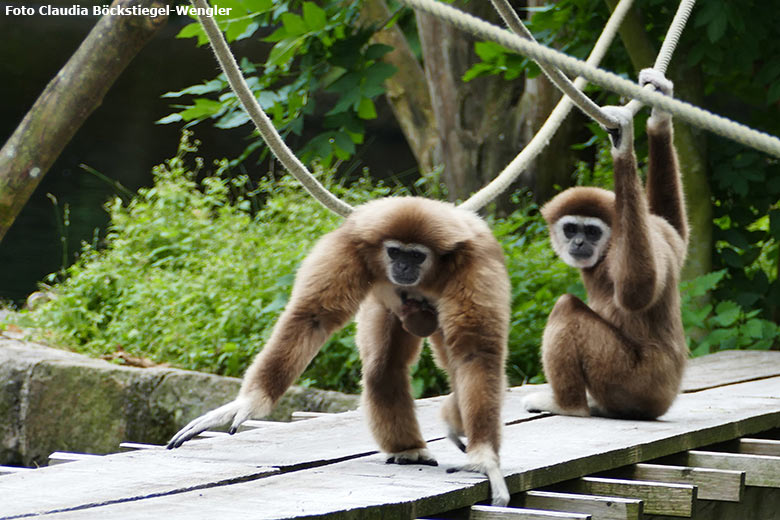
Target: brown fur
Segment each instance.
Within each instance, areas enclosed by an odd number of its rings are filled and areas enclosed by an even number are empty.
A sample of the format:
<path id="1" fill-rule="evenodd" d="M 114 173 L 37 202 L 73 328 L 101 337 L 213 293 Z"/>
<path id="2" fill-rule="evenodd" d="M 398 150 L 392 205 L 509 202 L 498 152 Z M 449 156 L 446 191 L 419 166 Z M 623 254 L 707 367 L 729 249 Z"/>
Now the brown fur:
<path id="1" fill-rule="evenodd" d="M 475 214 L 447 203 L 412 197 L 374 200 L 357 208 L 339 228 L 321 238 L 299 268 L 289 303 L 272 331 L 271 338 L 246 372 L 237 400 L 198 419 L 175 436 L 168 447 L 175 447 L 217 421 L 233 420 L 234 427 L 249 416 L 267 414 L 275 402 L 298 377 L 330 335 L 345 324 L 357 312 L 357 340 L 363 364 L 364 406 L 373 435 L 390 462 L 436 463 L 428 453 L 415 416 L 408 371 L 420 353 L 421 338 L 404 330 L 400 319 L 405 312 L 398 288 L 388 280 L 383 242 L 389 240 L 426 246 L 433 252 L 433 263 L 410 290 L 435 312 L 419 333 L 435 326 L 434 346 L 458 398 L 455 411 L 449 403 L 445 414 L 450 430 L 468 437 L 468 456 L 473 467 L 489 475 L 494 492 L 498 488 L 496 503 L 505 504 L 509 496 L 498 468 L 500 412 L 505 384 L 504 369 L 508 331 L 510 289 L 502 251 L 487 225 Z"/>
<path id="2" fill-rule="evenodd" d="M 615 193 L 593 188 L 572 188 L 558 195 L 543 208 L 542 212 L 550 227 L 564 215 L 595 216 L 610 224 L 612 232 L 606 255 L 594 267 L 580 270 L 589 297 L 587 305 L 572 295 L 563 295 L 555 305 L 545 330 L 542 345 L 544 372 L 553 389 L 554 403 L 539 395 L 529 397 L 525 405 L 530 409 L 548 409 L 557 413 L 587 415 L 592 412 L 615 417 L 653 419 L 665 413 L 678 393 L 687 354 L 687 349 L 681 321 L 678 282 L 686 251 L 688 234 L 679 168 L 673 144 L 671 118 L 653 117 L 648 122 L 650 157 L 646 197 L 637 175 L 631 128 L 626 128 L 619 148 L 612 148 L 615 176 Z M 589 409 L 586 391 L 595 402 L 595 407 Z"/>

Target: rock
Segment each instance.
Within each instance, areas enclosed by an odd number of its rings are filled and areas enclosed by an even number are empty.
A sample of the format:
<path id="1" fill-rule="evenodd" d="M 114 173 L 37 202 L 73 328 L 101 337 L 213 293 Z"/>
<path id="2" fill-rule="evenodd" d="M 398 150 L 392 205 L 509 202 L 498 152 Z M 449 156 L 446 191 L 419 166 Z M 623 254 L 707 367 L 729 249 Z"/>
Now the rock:
<path id="1" fill-rule="evenodd" d="M 122 366 L 30 342 L 0 338 L 0 465 L 38 466 L 47 464 L 49 454 L 54 451 L 66 451 L 101 454 L 119 451 L 119 442 L 163 444 L 180 428 L 193 418 L 233 399 L 240 388 L 240 379 L 169 368 L 138 368 Z M 338 412 L 357 408 L 359 396 L 293 386 L 282 398 L 268 420 L 289 420 L 291 413 L 296 410 Z"/>

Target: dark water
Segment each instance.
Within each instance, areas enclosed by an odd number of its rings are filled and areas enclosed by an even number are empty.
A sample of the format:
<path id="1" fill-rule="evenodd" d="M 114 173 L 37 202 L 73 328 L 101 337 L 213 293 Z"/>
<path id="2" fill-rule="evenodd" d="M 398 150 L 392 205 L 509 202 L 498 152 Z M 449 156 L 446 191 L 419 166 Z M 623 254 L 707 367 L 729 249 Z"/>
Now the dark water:
<path id="1" fill-rule="evenodd" d="M 164 92 L 177 90 L 216 76 L 216 63 L 208 47 L 196 48 L 193 40 L 180 40 L 173 37 L 189 19 L 173 19 L 136 58 L 115 83 L 102 104 L 89 118 L 47 174 L 0 245 L 0 300 L 18 303 L 34 290 L 45 276 L 60 269 L 63 264 L 63 237 L 57 220 L 62 220 L 65 205 L 69 206 L 70 216 L 66 237 L 68 262 L 72 260 L 82 241 L 91 241 L 97 230 L 108 222 L 102 205 L 116 192 L 109 184 L 83 171 L 79 166 L 82 162 L 133 190 L 151 182 L 151 168 L 175 154 L 180 134 L 180 125 L 155 125 L 154 121 L 172 112 L 169 106 L 174 100 L 159 98 Z M 48 16 L 10 17 L 0 10 L 0 101 L 0 142 L 6 140 L 45 86 L 67 60 L 96 22 L 97 18 Z M 359 166 L 368 166 L 374 175 L 385 176 L 414 168 L 414 160 L 387 110 L 384 106 L 369 138 L 372 143 L 361 158 Z M 203 142 L 199 153 L 210 165 L 214 159 L 236 156 L 245 147 L 250 130 L 248 126 L 230 131 L 214 130 L 206 124 L 194 127 L 197 138 Z M 236 53 L 262 63 L 265 49 L 252 42 L 233 46 Z M 57 200 L 56 207 L 48 195 Z"/>

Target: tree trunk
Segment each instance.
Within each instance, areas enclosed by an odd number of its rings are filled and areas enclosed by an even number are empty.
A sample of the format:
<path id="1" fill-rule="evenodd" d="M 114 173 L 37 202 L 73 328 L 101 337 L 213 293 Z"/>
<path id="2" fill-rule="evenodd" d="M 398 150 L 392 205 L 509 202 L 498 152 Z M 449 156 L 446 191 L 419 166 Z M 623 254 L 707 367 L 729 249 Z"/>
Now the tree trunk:
<path id="1" fill-rule="evenodd" d="M 383 59 L 397 68 L 397 72 L 386 81 L 387 99 L 423 174 L 429 173 L 443 161 L 438 135 L 438 129 L 424 72 L 422 67 L 409 47 L 407 40 L 396 23 L 390 27 L 383 28 L 373 36 L 373 41 L 395 47 Z M 384 0 L 366 0 L 361 15 L 364 23 L 384 24 L 392 15 Z"/>
<path id="2" fill-rule="evenodd" d="M 584 117 L 578 109 L 570 112 L 548 144 L 530 165 L 521 178 L 522 184 L 531 188 L 536 202 L 542 204 L 554 196 L 559 190 L 572 185 L 572 177 L 577 157 L 571 146 L 577 128 L 581 128 L 585 123 Z M 533 78 L 526 79 L 524 92 L 520 104 L 522 141 L 518 151 L 532 139 L 547 119 L 561 98 L 561 93 L 543 73 Z M 548 0 L 528 0 L 528 7 L 538 7 L 548 4 Z"/>
<path id="3" fill-rule="evenodd" d="M 522 91 L 521 81 L 508 82 L 497 76 L 479 78 L 463 84 L 462 76 L 476 60 L 473 37 L 430 15 L 418 11 L 417 19 L 424 59 L 425 71 L 439 133 L 439 139 L 444 167 L 442 179 L 448 188 L 451 200 L 464 199 L 494 178 L 517 153 L 520 140 L 518 99 Z M 498 16 L 489 2 L 466 2 L 458 0 L 453 5 L 483 19 L 499 24 Z"/>
<path id="4" fill-rule="evenodd" d="M 167 21 L 167 17 L 124 16 L 103 16 L 71 58 L 48 85 L 0 151 L 0 241 L 12 224 L 16 217 L 57 157 L 86 119 L 101 103 L 104 96 L 115 80 L 140 50 Z M 129 7 L 136 5 L 147 7 L 162 7 L 167 4 L 157 0 L 115 0 L 111 6 Z"/>
<path id="5" fill-rule="evenodd" d="M 687 262 L 682 274 L 683 279 L 690 279 L 710 272 L 712 265 L 712 207 L 707 164 L 706 143 L 701 131 L 679 121 L 675 121 L 675 143 L 682 173 L 690 227 L 690 240 Z M 656 56 L 656 52 L 648 38 L 641 17 L 636 9 L 632 9 L 621 26 L 620 35 L 637 72 L 643 68 L 652 66 Z M 701 104 L 702 96 L 701 76 L 700 71 L 684 67 L 682 58 L 685 54 L 684 49 L 678 48 L 667 75 L 675 84 L 675 96 L 697 105 Z M 612 10 L 618 0 L 605 0 Z"/>

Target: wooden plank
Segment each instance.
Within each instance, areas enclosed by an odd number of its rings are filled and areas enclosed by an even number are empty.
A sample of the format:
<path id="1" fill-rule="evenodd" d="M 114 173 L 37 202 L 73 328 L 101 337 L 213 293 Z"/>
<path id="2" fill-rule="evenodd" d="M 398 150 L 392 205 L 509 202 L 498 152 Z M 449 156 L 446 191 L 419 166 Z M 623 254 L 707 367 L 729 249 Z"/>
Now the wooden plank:
<path id="1" fill-rule="evenodd" d="M 526 508 L 499 507 L 491 506 L 472 506 L 469 520 L 510 520 L 514 519 L 521 520 L 548 520 L 552 519 L 575 520 L 591 520 L 591 515 L 576 513 L 550 511 Z"/>
<path id="2" fill-rule="evenodd" d="M 256 420 L 251 419 L 243 422 L 239 427 L 238 432 L 242 431 L 252 429 L 272 427 L 280 422 L 276 421 Z"/>
<path id="3" fill-rule="evenodd" d="M 555 489 L 563 489 L 579 493 L 640 499 L 644 504 L 644 514 L 675 516 L 680 517 L 692 517 L 697 494 L 696 486 L 691 485 L 596 477 L 583 477 L 578 479 L 558 485 Z"/>
<path id="4" fill-rule="evenodd" d="M 101 518 L 137 518 L 172 510 L 171 519 L 225 514 L 223 510 L 238 511 L 236 518 L 278 518 L 320 515 L 354 517 L 356 508 L 367 515 L 388 511 L 408 516 L 433 514 L 489 499 L 489 488 L 483 476 L 465 473 L 445 474 L 444 469 L 465 463 L 465 457 L 447 440 L 429 442 L 429 447 L 441 464 L 438 468 L 386 465 L 381 455 L 370 455 L 376 447 L 359 412 L 254 430 L 219 439 L 197 440 L 177 450 L 137 451 L 61 466 L 56 474 L 35 472 L 23 482 L 14 474 L 0 480 L 0 496 L 20 497 L 10 505 L 0 500 L 0 516 L 40 514 L 56 510 L 83 508 L 86 513 L 96 504 L 114 504 L 100 507 Z M 505 428 L 502 465 L 511 492 L 523 491 L 588 474 L 648 460 L 780 426 L 780 413 L 775 396 L 780 394 L 780 377 L 683 395 L 659 421 L 619 421 L 607 419 L 551 416 L 518 422 Z M 439 399 L 418 402 L 418 413 L 425 438 L 440 436 L 443 430 L 439 417 Z M 506 410 L 519 409 L 522 392 L 508 392 Z M 261 468 L 269 466 L 284 468 L 285 474 L 265 478 Z M 57 489 L 43 497 L 38 489 Z M 279 497 L 301 497 L 291 501 L 279 501 Z M 528 417 L 528 413 L 511 415 L 504 418 Z M 425 480 L 411 478 L 424 474 Z"/>
<path id="5" fill-rule="evenodd" d="M 165 449 L 165 445 L 158 445 L 141 443 L 129 442 L 122 442 L 119 446 L 122 450 L 126 451 L 135 450 L 160 450 Z"/>
<path id="6" fill-rule="evenodd" d="M 643 512 L 643 500 L 618 497 L 612 497 L 567 493 L 562 493 L 543 491 L 527 491 L 524 496 L 524 506 L 529 508 L 536 509 L 564 511 L 591 514 L 596 520 L 641 520 Z"/>
<path id="7" fill-rule="evenodd" d="M 333 414 L 325 412 L 301 411 L 294 411 L 291 415 L 291 421 L 295 422 L 298 421 L 327 416 L 333 415 Z"/>
<path id="8" fill-rule="evenodd" d="M 695 392 L 715 387 L 773 377 L 780 376 L 780 352 L 774 351 L 751 351 L 729 350 L 689 360 L 688 366 L 683 378 L 682 387 L 684 392 Z"/>
<path id="9" fill-rule="evenodd" d="M 102 455 L 79 453 L 55 451 L 49 455 L 48 464 L 50 466 L 77 461 L 92 460 L 103 457 Z"/>
<path id="10" fill-rule="evenodd" d="M 32 471 L 37 468 L 20 467 L 12 466 L 0 466 L 0 476 L 27 472 Z"/>
<path id="11" fill-rule="evenodd" d="M 780 456 L 780 440 L 744 438 L 739 440 L 738 449 L 740 453 L 757 455 Z"/>
<path id="12" fill-rule="evenodd" d="M 745 471 L 745 485 L 764 487 L 780 488 L 780 457 L 775 457 L 762 455 L 742 454 L 692 450 L 682 456 L 688 465 L 726 470 Z"/>
<path id="13" fill-rule="evenodd" d="M 698 487 L 697 496 L 700 499 L 739 502 L 743 497 L 745 485 L 745 471 L 721 470 L 717 469 L 640 463 L 609 472 L 608 476 L 647 481 L 655 481 L 694 485 Z"/>

